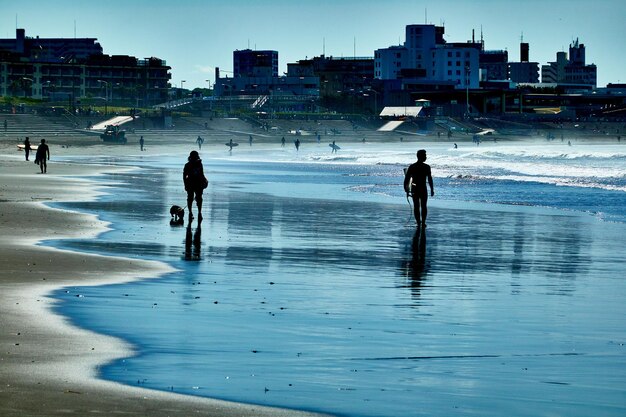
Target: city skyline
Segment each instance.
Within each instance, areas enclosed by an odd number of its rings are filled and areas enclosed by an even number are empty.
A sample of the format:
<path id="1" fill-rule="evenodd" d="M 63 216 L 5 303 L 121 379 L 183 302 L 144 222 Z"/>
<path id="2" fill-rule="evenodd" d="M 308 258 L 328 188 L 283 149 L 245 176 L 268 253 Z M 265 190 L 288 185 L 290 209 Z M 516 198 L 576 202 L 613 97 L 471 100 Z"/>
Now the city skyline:
<path id="1" fill-rule="evenodd" d="M 384 3 L 366 0 L 306 1 L 296 4 L 287 0 L 234 0 L 227 4 L 210 1 L 188 0 L 177 3 L 175 7 L 163 1 L 127 1 L 111 0 L 105 4 L 62 0 L 52 3 L 41 1 L 17 2 L 0 0 L 0 25 L 2 38 L 15 38 L 15 27 L 24 28 L 28 37 L 97 38 L 107 55 L 132 55 L 142 59 L 153 56 L 166 60 L 171 68 L 171 85 L 192 89 L 198 87 L 205 88 L 214 82 L 214 68 L 219 67 L 223 76 L 230 76 L 233 69 L 233 51 L 245 49 L 276 50 L 279 54 L 279 74 L 285 72 L 288 63 L 323 54 L 336 57 L 373 56 L 374 50 L 404 43 L 404 26 L 425 23 L 445 26 L 447 42 L 464 42 L 470 40 L 474 28 L 476 41 L 480 40 L 481 28 L 487 50 L 508 49 L 510 62 L 519 61 L 519 44 L 521 40 L 530 44 L 530 60 L 542 65 L 555 60 L 557 51 L 568 51 L 569 44 L 577 39 L 586 46 L 587 64 L 595 63 L 598 68 L 598 87 L 603 87 L 608 83 L 626 82 L 626 61 L 620 41 L 626 38 L 626 29 L 622 22 L 626 16 L 626 4 L 617 0 L 602 0 L 595 2 L 593 10 L 581 0 L 543 2 L 532 0 L 523 3 L 493 0 L 467 1 L 458 0 L 424 1 L 390 0 Z"/>

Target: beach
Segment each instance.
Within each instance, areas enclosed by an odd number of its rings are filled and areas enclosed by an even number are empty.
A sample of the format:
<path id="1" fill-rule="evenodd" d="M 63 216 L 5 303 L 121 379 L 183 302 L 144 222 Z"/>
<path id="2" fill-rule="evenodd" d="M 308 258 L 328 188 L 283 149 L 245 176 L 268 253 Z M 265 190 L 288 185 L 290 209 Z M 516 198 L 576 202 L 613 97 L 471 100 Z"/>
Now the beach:
<path id="1" fill-rule="evenodd" d="M 336 155 L 309 142 L 299 151 L 254 145 L 229 154 L 222 146 L 205 146 L 201 152 L 210 181 L 201 231 L 197 221 L 178 228 L 169 226 L 169 205 L 184 203 L 179 174 L 189 148 L 154 146 L 145 154 L 98 147 L 63 150 L 65 163 L 51 162 L 48 175 L 35 174 L 35 166 L 10 155 L 0 164 L 2 218 L 2 264 L 13 265 L 1 273 L 2 333 L 0 411 L 4 415 L 81 415 L 91 412 L 147 415 L 300 415 L 294 409 L 355 416 L 386 415 L 622 415 L 625 384 L 624 375 L 622 284 L 623 211 L 621 149 L 588 147 L 572 149 L 539 143 L 473 147 L 465 144 L 458 153 L 447 145 L 430 143 L 357 144 L 357 137 Z M 402 163 L 413 161 L 415 146 L 426 147 L 437 176 L 428 229 L 417 234 L 400 186 Z M 100 173 L 95 182 L 78 179 Z"/>
<path id="2" fill-rule="evenodd" d="M 91 183 L 76 177 L 112 171 L 115 167 L 57 163 L 53 156 L 48 175 L 40 175 L 36 166 L 13 157 L 2 157 L 0 164 L 0 217 L 0 289 L 0 414 L 4 416 L 46 416 L 102 414 L 106 415 L 153 416 L 191 415 L 210 416 L 308 415 L 304 413 L 243 405 L 125 386 L 96 378 L 98 366 L 130 353 L 133 347 L 119 340 L 69 325 L 66 319 L 51 313 L 50 308 L 54 302 L 47 296 L 51 291 L 66 286 L 113 283 L 157 277 L 172 268 L 160 263 L 74 253 L 36 245 L 40 240 L 52 238 L 93 238 L 106 229 L 108 225 L 94 216 L 49 208 L 40 203 L 61 201 L 92 200 L 98 193 Z"/>

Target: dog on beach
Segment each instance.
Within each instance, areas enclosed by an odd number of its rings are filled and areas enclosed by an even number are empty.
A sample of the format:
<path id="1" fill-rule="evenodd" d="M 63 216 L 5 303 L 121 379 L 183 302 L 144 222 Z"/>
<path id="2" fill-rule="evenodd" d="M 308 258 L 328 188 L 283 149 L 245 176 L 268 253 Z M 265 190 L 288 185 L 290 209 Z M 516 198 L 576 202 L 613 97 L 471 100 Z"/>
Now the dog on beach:
<path id="1" fill-rule="evenodd" d="M 171 217 L 170 224 L 183 224 L 184 222 L 184 216 L 185 212 L 183 208 L 177 205 L 173 205 L 170 209 L 170 213 Z"/>

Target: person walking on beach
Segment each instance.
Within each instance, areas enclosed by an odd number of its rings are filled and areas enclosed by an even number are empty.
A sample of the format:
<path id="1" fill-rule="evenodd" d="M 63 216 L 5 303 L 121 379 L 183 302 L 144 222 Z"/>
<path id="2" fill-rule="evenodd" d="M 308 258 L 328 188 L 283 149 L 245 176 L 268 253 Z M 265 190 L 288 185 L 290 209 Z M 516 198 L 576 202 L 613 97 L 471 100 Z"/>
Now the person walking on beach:
<path id="1" fill-rule="evenodd" d="M 47 162 L 50 158 L 50 153 L 48 145 L 46 143 L 45 139 L 41 139 L 41 142 L 36 152 L 36 158 L 35 162 L 39 164 L 41 173 L 47 173 Z"/>
<path id="2" fill-rule="evenodd" d="M 31 146 L 30 142 L 29 137 L 26 137 L 24 141 L 25 159 L 27 161 L 29 161 L 30 148 Z"/>
<path id="3" fill-rule="evenodd" d="M 281 147 L 284 147 L 285 145 L 285 137 L 283 136 L 281 140 Z"/>
<path id="4" fill-rule="evenodd" d="M 434 197 L 434 189 L 430 166 L 424 163 L 427 158 L 425 149 L 417 150 L 417 162 L 409 166 L 405 173 L 404 186 L 405 192 L 412 197 L 413 203 L 414 215 L 418 228 L 420 225 L 420 210 L 421 212 L 421 225 L 424 229 L 426 226 L 428 193 L 426 183 L 427 181 L 430 188 L 430 195 Z"/>
<path id="5" fill-rule="evenodd" d="M 140 143 L 140 150 L 143 151 L 144 151 L 144 144 L 145 142 L 143 136 L 140 136 L 139 145 Z"/>
<path id="6" fill-rule="evenodd" d="M 297 138 L 294 142 L 294 144 L 296 148 L 297 152 L 299 150 L 300 144 L 300 140 L 298 139 Z"/>
<path id="7" fill-rule="evenodd" d="M 185 189 L 187 193 L 187 207 L 189 210 L 189 220 L 193 219 L 192 205 L 195 198 L 198 210 L 198 222 L 202 221 L 202 214 L 201 214 L 203 198 L 203 191 L 208 185 L 208 181 L 204 175 L 202 162 L 197 151 L 196 150 L 190 152 L 187 163 L 185 165 L 183 171 L 183 180 Z"/>
<path id="8" fill-rule="evenodd" d="M 196 141 L 197 144 L 199 148 L 200 151 L 201 149 L 201 147 L 204 141 L 204 139 L 200 136 L 199 135 Z"/>

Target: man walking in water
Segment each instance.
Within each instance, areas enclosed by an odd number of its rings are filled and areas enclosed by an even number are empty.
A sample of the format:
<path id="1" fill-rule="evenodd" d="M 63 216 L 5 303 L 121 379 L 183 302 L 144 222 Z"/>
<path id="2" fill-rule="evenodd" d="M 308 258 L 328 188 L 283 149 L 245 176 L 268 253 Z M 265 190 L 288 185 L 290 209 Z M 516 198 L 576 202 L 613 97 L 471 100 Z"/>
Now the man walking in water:
<path id="1" fill-rule="evenodd" d="M 421 210 L 421 227 L 426 228 L 427 204 L 428 195 L 426 183 L 427 181 L 430 188 L 430 195 L 434 197 L 434 189 L 430 166 L 424 163 L 427 160 L 426 151 L 422 149 L 417 151 L 417 162 L 409 166 L 405 174 L 404 185 L 404 189 L 407 194 L 412 196 L 414 213 L 418 228 L 420 225 L 420 208 Z"/>

